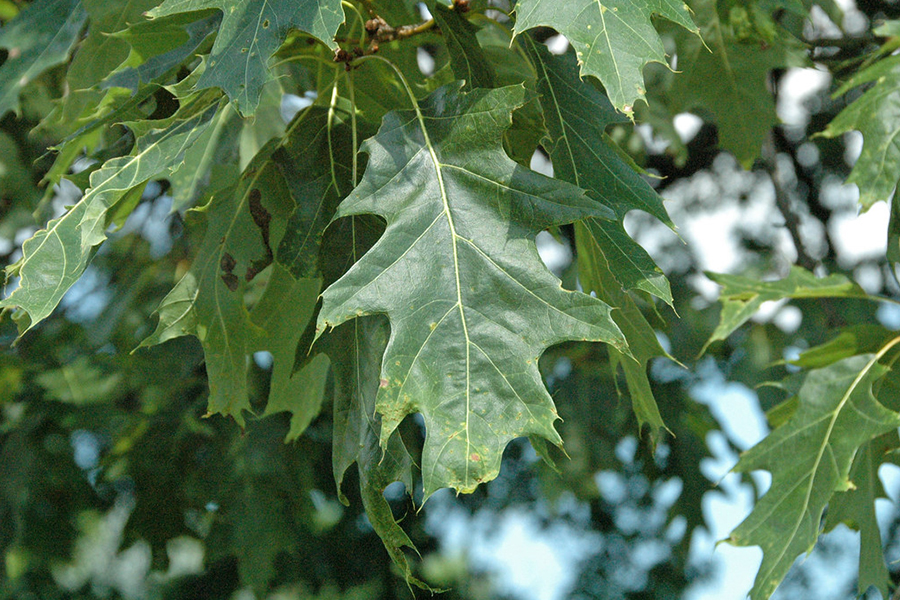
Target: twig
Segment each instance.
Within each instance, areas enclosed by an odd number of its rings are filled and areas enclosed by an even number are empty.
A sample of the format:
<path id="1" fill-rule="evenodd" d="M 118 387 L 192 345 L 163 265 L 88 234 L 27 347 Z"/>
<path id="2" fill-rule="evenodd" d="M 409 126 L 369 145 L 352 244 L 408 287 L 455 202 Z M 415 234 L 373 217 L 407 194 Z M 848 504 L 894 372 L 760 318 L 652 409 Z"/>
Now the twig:
<path id="1" fill-rule="evenodd" d="M 800 221 L 796 213 L 791 209 L 789 197 L 780 180 L 775 145 L 770 134 L 762 149 L 762 159 L 774 187 L 776 204 L 785 221 L 785 225 L 791 237 L 797 253 L 797 264 L 802 267 L 812 272 L 819 266 L 819 262 L 808 254 L 799 231 Z"/>
<path id="2" fill-rule="evenodd" d="M 334 62 L 343 62 L 348 70 L 351 68 L 349 63 L 359 57 L 375 54 L 379 49 L 380 44 L 404 39 L 428 32 L 441 33 L 433 17 L 416 24 L 411 24 L 395 27 L 386 22 L 376 11 L 370 0 L 359 0 L 362 6 L 368 11 L 372 18 L 366 21 L 364 27 L 366 32 L 367 46 L 362 48 L 363 40 L 348 38 L 344 39 L 336 38 L 336 41 L 356 46 L 353 50 L 338 49 L 335 53 Z M 468 12 L 470 8 L 470 0 L 453 0 L 452 9 L 461 14 Z"/>

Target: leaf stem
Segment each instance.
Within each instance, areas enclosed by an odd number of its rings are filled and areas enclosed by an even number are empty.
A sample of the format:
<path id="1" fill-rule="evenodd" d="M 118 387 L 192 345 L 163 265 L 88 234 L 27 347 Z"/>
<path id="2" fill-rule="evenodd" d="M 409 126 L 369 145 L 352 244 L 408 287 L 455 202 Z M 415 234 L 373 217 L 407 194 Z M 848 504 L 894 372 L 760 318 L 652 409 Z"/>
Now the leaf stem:
<path id="1" fill-rule="evenodd" d="M 358 183 L 358 128 L 356 112 L 355 89 L 353 81 L 353 75 L 349 72 L 345 72 L 347 80 L 349 94 L 349 98 L 351 105 L 350 115 L 351 119 L 352 155 L 352 180 L 354 188 Z"/>
<path id="2" fill-rule="evenodd" d="M 337 180 L 332 136 L 333 122 L 337 101 L 339 97 L 338 92 L 338 84 L 339 78 L 336 76 L 332 88 L 332 92 L 327 115 L 327 137 L 329 152 L 331 179 L 336 193 L 341 196 L 340 189 Z"/>
<path id="3" fill-rule="evenodd" d="M 785 226 L 789 233 L 797 254 L 797 264 L 809 271 L 814 272 L 821 263 L 808 254 L 800 232 L 800 218 L 795 214 L 790 205 L 790 199 L 787 192 L 782 184 L 777 161 L 777 150 L 770 134 L 762 149 L 762 156 L 765 167 L 774 188 L 777 208 L 785 221 Z"/>
<path id="4" fill-rule="evenodd" d="M 900 342 L 900 336 L 897 336 L 892 339 L 884 346 L 878 352 L 875 356 L 873 362 L 876 362 L 882 358 L 889 350 Z M 899 355 L 893 359 L 892 364 L 895 362 L 900 355 Z"/>
<path id="5" fill-rule="evenodd" d="M 365 19 L 356 6 L 347 0 L 342 0 L 341 2 L 342 6 L 346 7 L 353 11 L 356 14 L 360 29 L 360 38 L 364 37 L 366 19 Z M 357 28 L 355 23 L 354 26 L 350 28 L 349 33 L 353 34 L 353 29 Z"/>
<path id="6" fill-rule="evenodd" d="M 396 74 L 403 86 L 420 121 L 423 118 L 419 109 L 418 101 L 407 79 L 397 65 L 388 59 L 377 55 L 371 54 L 356 58 L 348 64 L 358 64 L 369 59 L 376 59 L 388 65 Z M 427 132 L 422 131 L 427 136 Z"/>

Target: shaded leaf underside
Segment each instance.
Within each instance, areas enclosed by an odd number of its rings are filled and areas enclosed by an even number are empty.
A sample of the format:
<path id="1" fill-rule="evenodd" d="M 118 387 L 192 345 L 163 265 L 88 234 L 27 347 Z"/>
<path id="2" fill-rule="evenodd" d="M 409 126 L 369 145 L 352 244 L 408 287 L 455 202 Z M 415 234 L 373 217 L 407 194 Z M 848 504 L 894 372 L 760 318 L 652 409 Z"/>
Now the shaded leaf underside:
<path id="1" fill-rule="evenodd" d="M 79 0 L 49 0 L 30 4 L 12 21 L 0 29 L 0 48 L 8 49 L 8 56 L 0 67 L 0 118 L 10 110 L 19 112 L 19 96 L 25 86 L 48 68 L 65 61 L 85 22 L 87 15 Z"/>
<path id="2" fill-rule="evenodd" d="M 30 320 L 26 330 L 50 315 L 65 293 L 81 276 L 93 255 L 94 249 L 106 239 L 108 212 L 131 191 L 151 178 L 166 172 L 180 164 L 186 149 L 203 133 L 218 108 L 201 95 L 185 105 L 165 128 L 153 131 L 139 138 L 135 150 L 131 155 L 110 160 L 90 175 L 90 186 L 81 199 L 64 215 L 52 221 L 23 244 L 23 259 L 13 267 L 21 279 L 18 287 L 0 303 L 0 307 L 17 306 L 27 312 Z"/>

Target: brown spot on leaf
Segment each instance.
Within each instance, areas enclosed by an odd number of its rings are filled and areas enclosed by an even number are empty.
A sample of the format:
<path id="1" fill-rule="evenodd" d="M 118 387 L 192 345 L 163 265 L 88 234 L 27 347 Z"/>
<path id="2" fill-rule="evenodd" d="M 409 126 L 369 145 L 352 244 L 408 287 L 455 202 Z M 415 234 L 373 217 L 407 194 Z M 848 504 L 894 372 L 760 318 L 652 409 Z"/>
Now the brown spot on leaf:
<path id="1" fill-rule="evenodd" d="M 230 253 L 226 252 L 223 255 L 220 261 L 220 266 L 223 271 L 230 274 L 234 269 L 236 265 L 236 261 Z"/>
<path id="2" fill-rule="evenodd" d="M 249 193 L 249 204 L 250 212 L 254 222 L 263 232 L 264 237 L 268 242 L 268 230 L 272 217 L 268 210 L 263 205 L 261 201 L 261 192 L 255 188 Z"/>
<path id="3" fill-rule="evenodd" d="M 239 281 L 237 276 L 230 272 L 228 273 L 223 273 L 221 277 L 226 286 L 229 290 L 233 292 L 237 291 L 239 285 Z"/>

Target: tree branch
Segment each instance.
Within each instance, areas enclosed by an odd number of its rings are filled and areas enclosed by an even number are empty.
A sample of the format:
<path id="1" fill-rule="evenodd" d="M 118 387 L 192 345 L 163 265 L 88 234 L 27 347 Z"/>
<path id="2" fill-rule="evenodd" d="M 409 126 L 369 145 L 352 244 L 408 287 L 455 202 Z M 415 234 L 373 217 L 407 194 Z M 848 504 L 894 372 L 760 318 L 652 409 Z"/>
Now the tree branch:
<path id="1" fill-rule="evenodd" d="M 789 196 L 781 183 L 777 163 L 777 154 L 771 132 L 761 151 L 763 162 L 771 180 L 775 191 L 776 206 L 784 219 L 786 227 L 791 237 L 797 253 L 797 264 L 802 267 L 812 272 L 819 266 L 819 261 L 815 259 L 807 252 L 799 230 L 800 224 L 799 216 L 791 209 Z"/>

